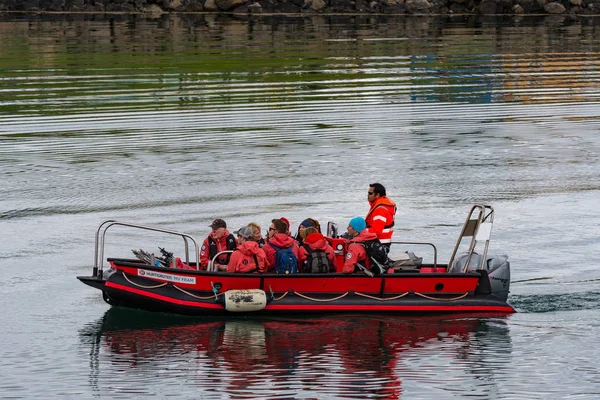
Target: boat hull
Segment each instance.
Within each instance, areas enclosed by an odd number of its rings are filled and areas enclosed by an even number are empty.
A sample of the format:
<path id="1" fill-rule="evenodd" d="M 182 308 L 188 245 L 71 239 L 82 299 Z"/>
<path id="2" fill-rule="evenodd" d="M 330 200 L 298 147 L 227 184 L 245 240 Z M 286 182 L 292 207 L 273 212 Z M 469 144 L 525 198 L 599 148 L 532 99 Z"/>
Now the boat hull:
<path id="1" fill-rule="evenodd" d="M 234 274 L 200 271 L 189 271 L 149 266 L 131 261 L 110 260 L 113 268 L 105 277 L 77 277 L 84 283 L 102 291 L 104 298 L 109 304 L 152 311 L 195 316 L 260 314 L 287 315 L 309 313 L 462 313 L 466 312 L 487 313 L 511 313 L 516 310 L 491 292 L 487 274 L 478 272 L 462 274 L 432 273 L 425 274 L 418 271 L 372 277 L 356 274 L 351 275 L 335 274 L 306 274 L 287 276 L 272 274 Z M 263 291 L 268 299 L 259 310 L 238 312 L 227 309 L 224 300 L 228 292 L 247 291 Z"/>

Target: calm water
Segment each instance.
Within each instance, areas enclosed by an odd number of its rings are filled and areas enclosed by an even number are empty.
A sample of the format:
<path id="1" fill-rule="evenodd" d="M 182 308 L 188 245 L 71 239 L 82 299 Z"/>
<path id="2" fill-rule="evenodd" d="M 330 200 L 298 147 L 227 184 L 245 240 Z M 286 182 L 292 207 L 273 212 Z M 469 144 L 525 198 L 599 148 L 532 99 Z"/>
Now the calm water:
<path id="1" fill-rule="evenodd" d="M 0 398 L 219 398 L 589 399 L 600 397 L 600 352 L 596 343 L 600 334 L 600 180 L 600 29 L 596 19 L 470 19 L 370 17 L 268 17 L 253 19 L 195 15 L 148 18 L 132 16 L 47 16 L 1 15 L 0 30 Z M 200 320 L 109 308 L 97 291 L 81 284 L 74 277 L 92 272 L 95 228 L 109 218 L 184 231 L 203 239 L 213 218 L 222 217 L 234 228 L 255 220 L 265 227 L 273 217 L 287 216 L 294 228 L 307 216 L 345 226 L 349 218 L 367 213 L 366 189 L 374 181 L 382 182 L 399 205 L 396 240 L 433 241 L 447 261 L 471 204 L 491 203 L 497 211 L 490 252 L 510 255 L 513 280 L 509 302 L 520 312 L 510 316 L 348 316 L 316 318 Z M 180 242 L 117 228 L 107 241 L 107 256 L 128 256 L 134 247 L 155 251 L 159 245 L 180 253 Z M 430 258 L 425 249 L 410 249 Z"/>

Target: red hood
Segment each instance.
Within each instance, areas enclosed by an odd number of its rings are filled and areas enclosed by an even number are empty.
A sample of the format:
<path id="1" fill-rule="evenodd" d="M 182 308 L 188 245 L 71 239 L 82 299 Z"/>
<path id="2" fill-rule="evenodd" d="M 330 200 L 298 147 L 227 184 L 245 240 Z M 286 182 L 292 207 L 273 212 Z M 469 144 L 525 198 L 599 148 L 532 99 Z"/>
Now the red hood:
<path id="1" fill-rule="evenodd" d="M 257 242 L 252 241 L 248 241 L 238 246 L 237 249 L 241 251 L 244 255 L 251 256 L 258 254 L 259 249 L 260 249 Z"/>
<path id="2" fill-rule="evenodd" d="M 377 239 L 377 235 L 376 234 L 371 232 L 367 229 L 363 229 L 358 236 L 350 240 L 352 242 L 363 242 L 371 240 Z"/>
<path id="3" fill-rule="evenodd" d="M 308 244 L 312 249 L 322 249 L 324 250 L 328 244 L 328 243 L 324 236 L 320 233 L 312 233 L 305 238 L 303 242 L 304 244 Z"/>
<path id="4" fill-rule="evenodd" d="M 294 243 L 294 239 L 286 234 L 281 233 L 277 233 L 271 238 L 270 238 L 268 243 L 272 244 L 274 246 L 281 248 L 286 248 L 290 247 Z"/>
<path id="5" fill-rule="evenodd" d="M 392 200 L 385 196 L 377 198 L 375 201 L 369 201 L 371 208 L 372 209 L 377 206 L 382 205 L 392 207 L 392 208 L 396 206 L 396 205 Z"/>

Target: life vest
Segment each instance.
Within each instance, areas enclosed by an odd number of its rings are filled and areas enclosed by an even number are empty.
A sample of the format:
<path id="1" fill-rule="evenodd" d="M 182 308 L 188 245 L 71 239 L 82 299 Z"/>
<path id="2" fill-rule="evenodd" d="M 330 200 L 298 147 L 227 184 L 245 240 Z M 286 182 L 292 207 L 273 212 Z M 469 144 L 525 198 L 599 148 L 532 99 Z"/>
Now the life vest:
<path id="1" fill-rule="evenodd" d="M 218 246 L 216 241 L 210 236 L 208 237 L 209 249 L 209 260 L 212 260 L 219 251 Z M 226 250 L 236 250 L 237 246 L 235 238 L 233 234 L 229 234 L 226 239 L 226 245 Z M 230 254 L 222 254 L 217 261 L 221 264 L 227 264 L 230 258 Z M 220 251 L 224 251 L 225 249 L 221 249 Z"/>
<path id="2" fill-rule="evenodd" d="M 386 222 L 381 232 L 377 232 L 377 237 L 383 244 L 391 243 L 393 232 L 393 228 L 395 224 L 395 215 L 397 210 L 397 206 L 392 201 L 386 197 L 376 200 L 376 203 L 383 199 L 380 203 L 373 206 L 369 211 L 365 219 L 368 228 L 372 228 L 375 220 L 381 220 Z M 388 221 L 384 215 L 378 215 L 378 209 L 380 211 L 387 210 L 391 216 L 391 221 Z"/>

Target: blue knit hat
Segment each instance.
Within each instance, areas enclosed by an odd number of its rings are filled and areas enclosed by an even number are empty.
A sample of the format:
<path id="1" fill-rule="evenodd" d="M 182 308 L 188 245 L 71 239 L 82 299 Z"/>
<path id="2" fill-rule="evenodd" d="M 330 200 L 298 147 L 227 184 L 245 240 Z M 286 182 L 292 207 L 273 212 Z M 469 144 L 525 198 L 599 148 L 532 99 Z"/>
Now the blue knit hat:
<path id="1" fill-rule="evenodd" d="M 300 225 L 306 228 L 314 226 L 312 222 L 309 220 L 307 219 L 303 221 Z"/>
<path id="2" fill-rule="evenodd" d="M 359 233 L 366 228 L 366 222 L 364 218 L 358 216 L 350 220 L 349 224 L 355 231 Z"/>

